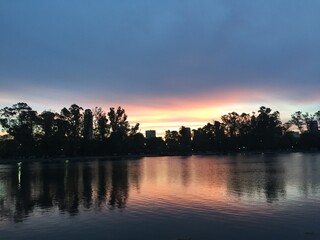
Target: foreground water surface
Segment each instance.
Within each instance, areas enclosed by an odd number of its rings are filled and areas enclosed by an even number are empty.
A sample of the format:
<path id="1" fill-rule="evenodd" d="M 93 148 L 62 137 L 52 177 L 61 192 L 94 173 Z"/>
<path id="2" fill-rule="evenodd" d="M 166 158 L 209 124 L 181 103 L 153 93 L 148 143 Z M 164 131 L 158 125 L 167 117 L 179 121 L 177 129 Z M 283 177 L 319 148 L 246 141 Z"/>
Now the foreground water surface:
<path id="1" fill-rule="evenodd" d="M 0 239 L 123 239 L 150 239 L 155 240 L 210 239 L 320 239 L 320 154 L 293 154 L 211 156 L 165 157 L 144 158 L 133 160 L 100 160 L 85 162 L 43 163 L 0 164 Z"/>

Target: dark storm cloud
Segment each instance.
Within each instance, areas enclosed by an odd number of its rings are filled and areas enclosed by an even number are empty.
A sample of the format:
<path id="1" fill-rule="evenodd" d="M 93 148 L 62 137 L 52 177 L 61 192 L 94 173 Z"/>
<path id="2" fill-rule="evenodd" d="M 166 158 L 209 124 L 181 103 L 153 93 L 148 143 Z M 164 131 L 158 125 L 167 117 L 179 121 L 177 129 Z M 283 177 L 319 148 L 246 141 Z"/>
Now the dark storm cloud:
<path id="1" fill-rule="evenodd" d="M 228 89 L 247 88 L 290 89 L 294 91 L 306 88 L 309 95 L 319 90 L 320 62 L 320 1 L 314 0 L 303 1 L 289 0 L 280 0 L 268 1 L 256 0 L 230 1 L 226 0 L 216 1 L 211 0 L 193 1 L 182 0 L 154 1 L 147 0 L 143 1 L 70 1 L 61 0 L 51 1 L 18 1 L 2 0 L 0 4 L 0 91 L 18 91 L 22 88 L 50 88 L 67 91 L 73 94 L 81 94 L 98 98 L 132 98 L 140 95 L 161 96 L 170 95 L 183 96 L 189 93 L 198 93 Z"/>

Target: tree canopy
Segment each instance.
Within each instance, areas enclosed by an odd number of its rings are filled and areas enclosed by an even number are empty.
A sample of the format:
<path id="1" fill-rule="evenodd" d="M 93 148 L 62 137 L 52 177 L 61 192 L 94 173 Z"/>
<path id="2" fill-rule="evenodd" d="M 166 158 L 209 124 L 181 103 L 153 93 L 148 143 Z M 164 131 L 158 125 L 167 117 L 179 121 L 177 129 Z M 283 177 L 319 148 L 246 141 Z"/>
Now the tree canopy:
<path id="1" fill-rule="evenodd" d="M 320 149 L 320 136 L 318 126 L 320 122 L 320 110 L 312 114 L 298 111 L 293 114 L 288 122 L 282 123 L 280 119 L 280 113 L 264 106 L 260 107 L 256 113 L 240 113 L 232 112 L 221 116 L 221 121 L 215 121 L 206 124 L 202 127 L 192 130 L 185 126 L 181 126 L 179 130 L 169 130 L 165 132 L 164 138 L 145 138 L 140 132 L 140 123 L 130 125 L 125 109 L 121 107 L 116 108 L 112 107 L 106 113 L 100 106 L 92 109 L 85 109 L 73 103 L 69 108 L 63 107 L 59 113 L 51 111 L 44 111 L 39 114 L 26 103 L 19 102 L 10 107 L 6 107 L 0 110 L 0 125 L 6 134 L 0 137 L 0 157 L 4 158 L 15 157 L 44 157 L 104 155 L 147 154 L 181 154 L 246 151 L 252 151 L 306 149 Z M 296 132 L 291 130 L 296 128 Z"/>

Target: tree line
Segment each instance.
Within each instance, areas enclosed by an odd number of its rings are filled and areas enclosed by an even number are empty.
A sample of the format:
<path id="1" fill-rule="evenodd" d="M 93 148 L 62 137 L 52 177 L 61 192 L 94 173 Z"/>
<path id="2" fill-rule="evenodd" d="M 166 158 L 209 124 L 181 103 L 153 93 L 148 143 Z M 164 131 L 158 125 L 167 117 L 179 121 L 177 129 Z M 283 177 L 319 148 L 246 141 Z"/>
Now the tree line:
<path id="1" fill-rule="evenodd" d="M 96 156 L 138 154 L 184 154 L 243 151 L 294 150 L 320 149 L 320 136 L 318 128 L 320 120 L 320 111 L 313 114 L 298 112 L 294 113 L 288 122 L 282 123 L 280 119 L 280 113 L 263 106 L 255 113 L 250 114 L 246 113 L 239 114 L 234 112 L 221 116 L 221 121 L 215 121 L 197 129 L 193 129 L 183 126 L 177 131 L 166 131 L 164 138 L 145 138 L 139 129 L 139 122 L 132 127 L 128 121 L 128 117 L 123 107 L 111 108 L 106 113 L 100 106 L 93 109 L 85 109 L 73 103 L 69 108 L 64 107 L 59 113 L 51 111 L 45 111 L 38 113 L 27 104 L 19 102 L 10 107 L 6 107 L 0 110 L 0 124 L 5 133 L 0 138 L 0 157 L 4 158 L 19 157 L 49 157 L 72 156 Z"/>

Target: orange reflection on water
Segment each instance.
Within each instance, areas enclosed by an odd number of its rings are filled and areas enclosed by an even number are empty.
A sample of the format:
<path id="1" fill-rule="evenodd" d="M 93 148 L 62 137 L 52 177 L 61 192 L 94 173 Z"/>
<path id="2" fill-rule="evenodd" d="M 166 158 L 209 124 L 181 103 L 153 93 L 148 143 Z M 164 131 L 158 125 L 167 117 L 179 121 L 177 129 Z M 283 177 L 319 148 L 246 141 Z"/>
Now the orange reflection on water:
<path id="1" fill-rule="evenodd" d="M 259 214 L 264 215 L 271 214 L 289 207 L 294 208 L 298 202 L 304 203 L 306 199 L 317 202 L 320 195 L 320 180 L 318 174 L 320 170 L 320 154 L 293 154 L 263 155 L 259 154 L 241 155 L 206 156 L 174 157 L 147 157 L 133 160 L 105 160 L 53 163 L 31 163 L 23 162 L 19 164 L 0 164 L 0 219 L 7 219 L 19 222 L 30 216 L 41 214 L 42 210 L 54 210 L 68 213 L 73 216 L 86 212 L 98 212 L 117 209 L 126 209 L 134 215 L 169 214 L 179 217 L 191 212 L 206 216 L 216 213 L 240 217 Z"/>
<path id="2" fill-rule="evenodd" d="M 284 184 L 281 179 L 274 179 L 275 189 L 268 193 L 266 184 L 264 180 L 267 178 L 264 166 L 252 166 L 252 173 L 249 167 L 239 162 L 229 162 L 228 157 L 196 157 L 161 157 L 143 159 L 141 168 L 144 174 L 141 178 L 139 191 L 131 190 L 128 204 L 130 204 L 145 208 L 151 204 L 154 208 L 165 208 L 184 207 L 199 211 L 212 209 L 226 213 L 231 212 L 238 215 L 245 215 L 249 212 L 256 211 L 264 211 L 270 208 L 265 202 L 269 201 L 274 201 L 284 197 L 283 192 Z"/>

